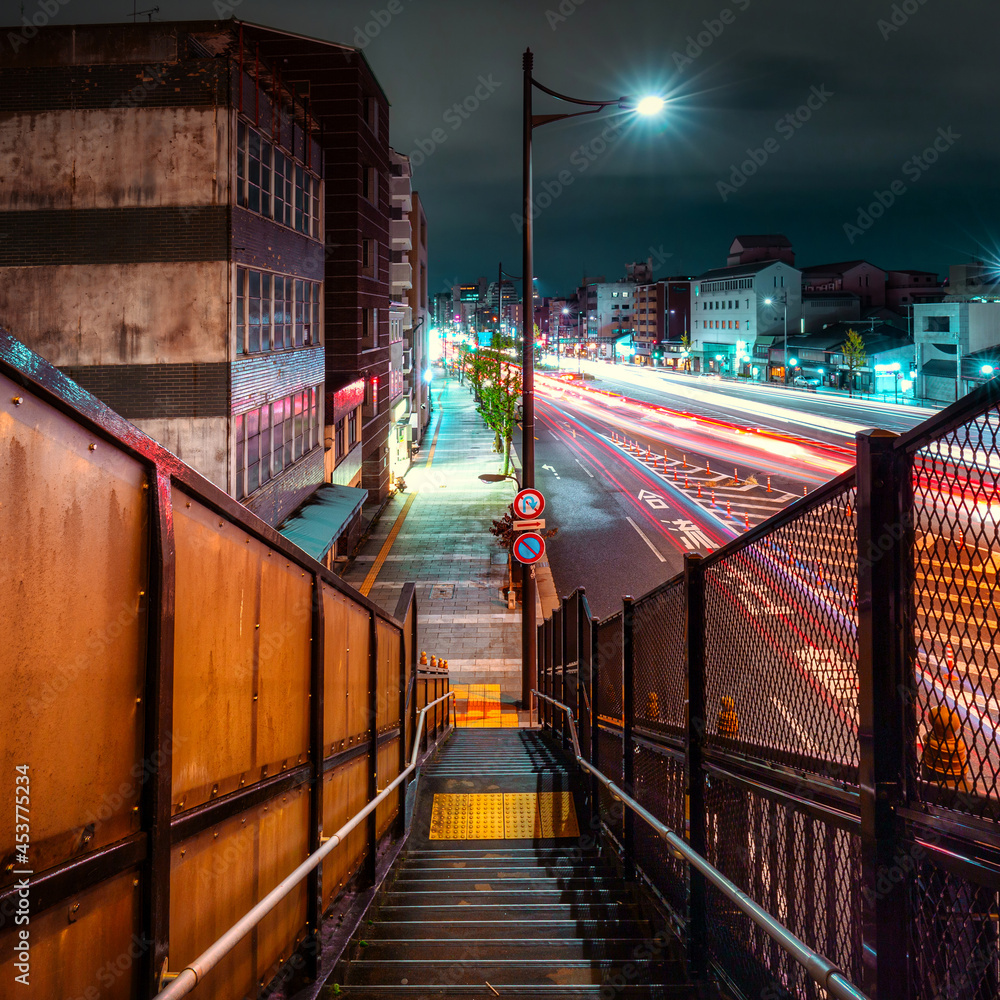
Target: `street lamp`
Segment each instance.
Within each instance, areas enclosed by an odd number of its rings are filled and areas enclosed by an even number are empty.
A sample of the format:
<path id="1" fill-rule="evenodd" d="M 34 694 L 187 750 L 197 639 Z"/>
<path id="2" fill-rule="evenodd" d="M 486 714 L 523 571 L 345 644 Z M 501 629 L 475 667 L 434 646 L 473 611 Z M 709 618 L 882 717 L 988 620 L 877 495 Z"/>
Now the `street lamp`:
<path id="1" fill-rule="evenodd" d="M 602 101 L 588 101 L 567 96 L 542 85 L 533 79 L 533 54 L 529 47 L 523 54 L 522 180 L 522 230 L 523 278 L 526 320 L 524 326 L 522 365 L 523 418 L 522 423 L 522 485 L 527 488 L 534 487 L 534 440 L 533 275 L 532 134 L 536 127 L 574 117 L 595 114 L 613 106 L 645 115 L 656 115 L 664 109 L 665 103 L 662 97 L 648 96 L 638 100 L 625 97 Z M 530 711 L 532 690 L 535 682 L 536 653 L 534 571 L 529 567 L 522 567 L 522 709 Z M 557 100 L 586 108 L 582 111 L 535 115 L 532 108 L 534 87 Z"/>
<path id="2" fill-rule="evenodd" d="M 779 300 L 783 305 L 783 318 L 784 340 L 783 360 L 784 364 L 784 384 L 788 384 L 789 379 L 788 377 L 789 373 L 787 315 L 787 291 L 782 294 Z M 772 305 L 774 300 L 769 297 L 764 300 L 766 305 Z"/>

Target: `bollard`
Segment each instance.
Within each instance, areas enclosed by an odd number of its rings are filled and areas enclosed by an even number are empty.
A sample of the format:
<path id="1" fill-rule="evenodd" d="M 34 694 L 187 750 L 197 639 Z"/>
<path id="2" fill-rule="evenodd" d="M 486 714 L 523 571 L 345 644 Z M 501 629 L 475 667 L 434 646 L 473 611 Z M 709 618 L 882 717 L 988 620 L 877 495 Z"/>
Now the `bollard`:
<path id="1" fill-rule="evenodd" d="M 928 712 L 930 728 L 925 738 L 921 766 L 922 779 L 965 791 L 970 791 L 967 780 L 967 748 L 961 736 L 962 721 L 959 715 L 947 706 L 941 705 Z"/>
<path id="2" fill-rule="evenodd" d="M 428 661 L 426 651 L 422 651 L 420 655 L 419 664 L 421 666 L 428 666 Z"/>
<path id="3" fill-rule="evenodd" d="M 731 509 L 731 503 L 727 499 L 726 506 L 726 511 L 727 517 L 732 518 Z"/>
<path id="4" fill-rule="evenodd" d="M 734 468 L 734 479 L 735 485 L 739 486 L 738 469 Z"/>
<path id="5" fill-rule="evenodd" d="M 716 504 L 715 497 L 715 493 L 714 486 L 711 490 L 711 505 L 714 507 Z"/>
<path id="6" fill-rule="evenodd" d="M 701 499 L 702 493 L 701 483 L 699 482 L 697 486 L 697 497 Z"/>
<path id="7" fill-rule="evenodd" d="M 807 496 L 807 491 L 808 493 L 807 486 L 804 486 L 803 489 L 803 496 Z"/>
<path id="8" fill-rule="evenodd" d="M 850 504 L 848 504 L 846 508 L 846 516 L 849 520 L 852 516 L 852 509 Z"/>
<path id="9" fill-rule="evenodd" d="M 673 472 L 673 478 L 674 482 L 677 482 L 677 477 L 678 479 L 677 473 L 677 469 L 675 465 Z"/>
<path id="10" fill-rule="evenodd" d="M 436 669 L 438 665 L 438 660 L 436 656 L 432 654 L 430 662 L 430 666 L 432 669 Z"/>
<path id="11" fill-rule="evenodd" d="M 955 662 L 954 653 L 950 643 L 946 645 L 946 662 L 949 682 L 953 682 L 957 679 L 954 672 Z"/>
<path id="12" fill-rule="evenodd" d="M 711 474 L 710 464 L 710 460 L 706 459 L 706 474 L 710 476 Z"/>
<path id="13" fill-rule="evenodd" d="M 687 458 L 685 453 L 682 457 L 683 459 L 683 468 L 687 470 Z"/>
<path id="14" fill-rule="evenodd" d="M 771 478 L 769 475 L 767 478 L 767 491 L 769 494 L 772 490 L 771 489 Z"/>
<path id="15" fill-rule="evenodd" d="M 651 456 L 651 450 L 648 445 L 647 448 L 646 453 L 646 457 L 647 461 Z"/>
<path id="16" fill-rule="evenodd" d="M 745 512 L 744 518 L 745 522 L 745 526 L 748 530 L 750 526 L 750 525 L 748 512 Z"/>
<path id="17" fill-rule="evenodd" d="M 443 669 L 447 671 L 449 669 L 448 666 L 448 661 L 449 660 L 445 659 L 442 661 L 443 667 Z"/>
<path id="18" fill-rule="evenodd" d="M 655 721 L 659 721 L 660 713 L 659 714 L 658 693 L 653 690 L 647 694 L 646 718 Z"/>
<path id="19" fill-rule="evenodd" d="M 685 474 L 684 481 L 684 487 L 686 490 L 689 486 L 689 480 L 687 474 Z"/>
<path id="20" fill-rule="evenodd" d="M 735 710 L 733 697 L 728 696 L 722 696 L 717 723 L 717 734 L 721 737 L 735 739 L 738 735 L 738 720 Z"/>

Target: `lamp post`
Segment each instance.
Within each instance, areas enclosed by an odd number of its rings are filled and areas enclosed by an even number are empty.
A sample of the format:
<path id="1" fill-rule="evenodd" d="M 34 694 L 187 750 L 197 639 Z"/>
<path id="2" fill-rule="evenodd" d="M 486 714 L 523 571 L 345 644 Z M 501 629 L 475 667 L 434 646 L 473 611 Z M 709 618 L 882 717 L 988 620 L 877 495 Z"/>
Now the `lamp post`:
<path id="1" fill-rule="evenodd" d="M 784 384 L 788 384 L 788 375 L 789 371 L 788 364 L 788 348 L 787 325 L 787 291 L 784 292 L 779 300 L 783 305 L 783 312 L 784 316 L 783 320 L 784 340 L 783 360 L 784 378 Z M 769 297 L 764 300 L 766 305 L 772 305 L 774 300 Z"/>
<path id="2" fill-rule="evenodd" d="M 534 487 L 534 388 L 533 343 L 534 293 L 532 194 L 532 134 L 535 127 L 578 116 L 596 114 L 609 107 L 615 106 L 647 115 L 658 114 L 666 104 L 660 97 L 646 97 L 638 101 L 624 97 L 602 101 L 588 101 L 567 96 L 542 85 L 533 78 L 533 54 L 529 47 L 523 54 L 522 180 L 522 243 L 525 314 L 522 359 L 523 412 L 522 429 L 522 487 Z M 531 691 L 535 684 L 536 631 L 534 570 L 526 565 L 522 570 L 522 710 L 531 710 Z M 534 88 L 560 101 L 582 107 L 586 110 L 534 115 L 532 106 Z"/>

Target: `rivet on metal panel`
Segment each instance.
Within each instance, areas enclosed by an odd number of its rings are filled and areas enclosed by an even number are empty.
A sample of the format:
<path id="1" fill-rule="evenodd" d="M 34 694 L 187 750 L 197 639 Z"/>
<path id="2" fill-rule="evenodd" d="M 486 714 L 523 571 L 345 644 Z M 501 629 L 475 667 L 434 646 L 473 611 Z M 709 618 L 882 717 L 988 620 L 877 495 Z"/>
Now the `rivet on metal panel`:
<path id="1" fill-rule="evenodd" d="M 180 853 L 181 857 L 184 857 L 186 853 L 186 849 L 182 849 Z"/>
<path id="2" fill-rule="evenodd" d="M 268 765 L 263 765 L 261 771 L 262 777 L 266 777 L 268 772 Z"/>
<path id="3" fill-rule="evenodd" d="M 259 629 L 260 628 L 260 624 L 258 623 L 255 624 L 255 629 Z"/>
<path id="4" fill-rule="evenodd" d="M 137 814 L 139 811 L 139 806 L 135 804 L 132 809 L 133 814 Z"/>
<path id="5" fill-rule="evenodd" d="M 213 839 L 217 839 L 219 837 L 219 833 L 217 830 L 213 832 Z"/>
<path id="6" fill-rule="evenodd" d="M 285 770 L 287 766 L 287 760 L 286 760 L 284 761 L 283 761 L 281 766 L 281 770 Z"/>
<path id="7" fill-rule="evenodd" d="M 189 508 L 191 507 L 191 503 L 189 500 L 186 504 L 186 507 Z"/>
<path id="8" fill-rule="evenodd" d="M 80 903 L 74 903 L 71 907 L 68 914 L 68 922 L 71 923 L 76 922 L 77 918 L 76 915 L 80 908 Z"/>
<path id="9" fill-rule="evenodd" d="M 219 525 L 218 525 L 220 528 L 224 526 L 224 522 L 220 520 Z"/>
<path id="10" fill-rule="evenodd" d="M 15 396 L 11 398 L 13 403 L 16 406 L 20 405 L 23 401 L 23 398 L 20 396 Z"/>
<path id="11" fill-rule="evenodd" d="M 145 596 L 145 590 L 140 590 L 139 592 L 139 596 Z"/>
<path id="12" fill-rule="evenodd" d="M 5 867 L 5 873 L 10 874 L 14 869 L 14 863 L 8 863 Z"/>
<path id="13" fill-rule="evenodd" d="M 245 778 L 246 778 L 245 774 L 241 774 L 239 783 L 241 787 L 245 784 Z"/>
<path id="14" fill-rule="evenodd" d="M 219 788 L 218 783 L 214 783 L 211 792 L 212 797 L 218 794 Z"/>
<path id="15" fill-rule="evenodd" d="M 141 696 L 140 696 L 136 698 L 136 704 L 141 704 L 142 698 L 141 700 Z"/>
<path id="16" fill-rule="evenodd" d="M 135 878 L 137 879 L 133 879 L 133 888 L 137 888 L 139 885 L 139 879 Z"/>
<path id="17" fill-rule="evenodd" d="M 90 451 L 96 451 L 96 447 L 97 447 L 96 443 L 92 443 L 88 446 Z"/>

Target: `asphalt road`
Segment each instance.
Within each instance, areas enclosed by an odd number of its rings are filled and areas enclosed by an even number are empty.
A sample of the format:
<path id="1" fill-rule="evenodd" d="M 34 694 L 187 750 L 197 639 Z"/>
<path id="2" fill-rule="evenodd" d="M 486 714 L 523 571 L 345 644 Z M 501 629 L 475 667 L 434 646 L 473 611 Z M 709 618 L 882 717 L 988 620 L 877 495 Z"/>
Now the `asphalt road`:
<path id="1" fill-rule="evenodd" d="M 591 384 L 641 400 L 658 403 L 697 415 L 722 418 L 840 445 L 851 444 L 855 431 L 867 427 L 877 427 L 901 433 L 915 426 L 936 411 L 848 398 L 832 393 L 742 383 L 738 381 L 671 373 L 661 369 L 648 369 L 597 362 L 585 363 L 581 367 L 599 380 Z"/>

